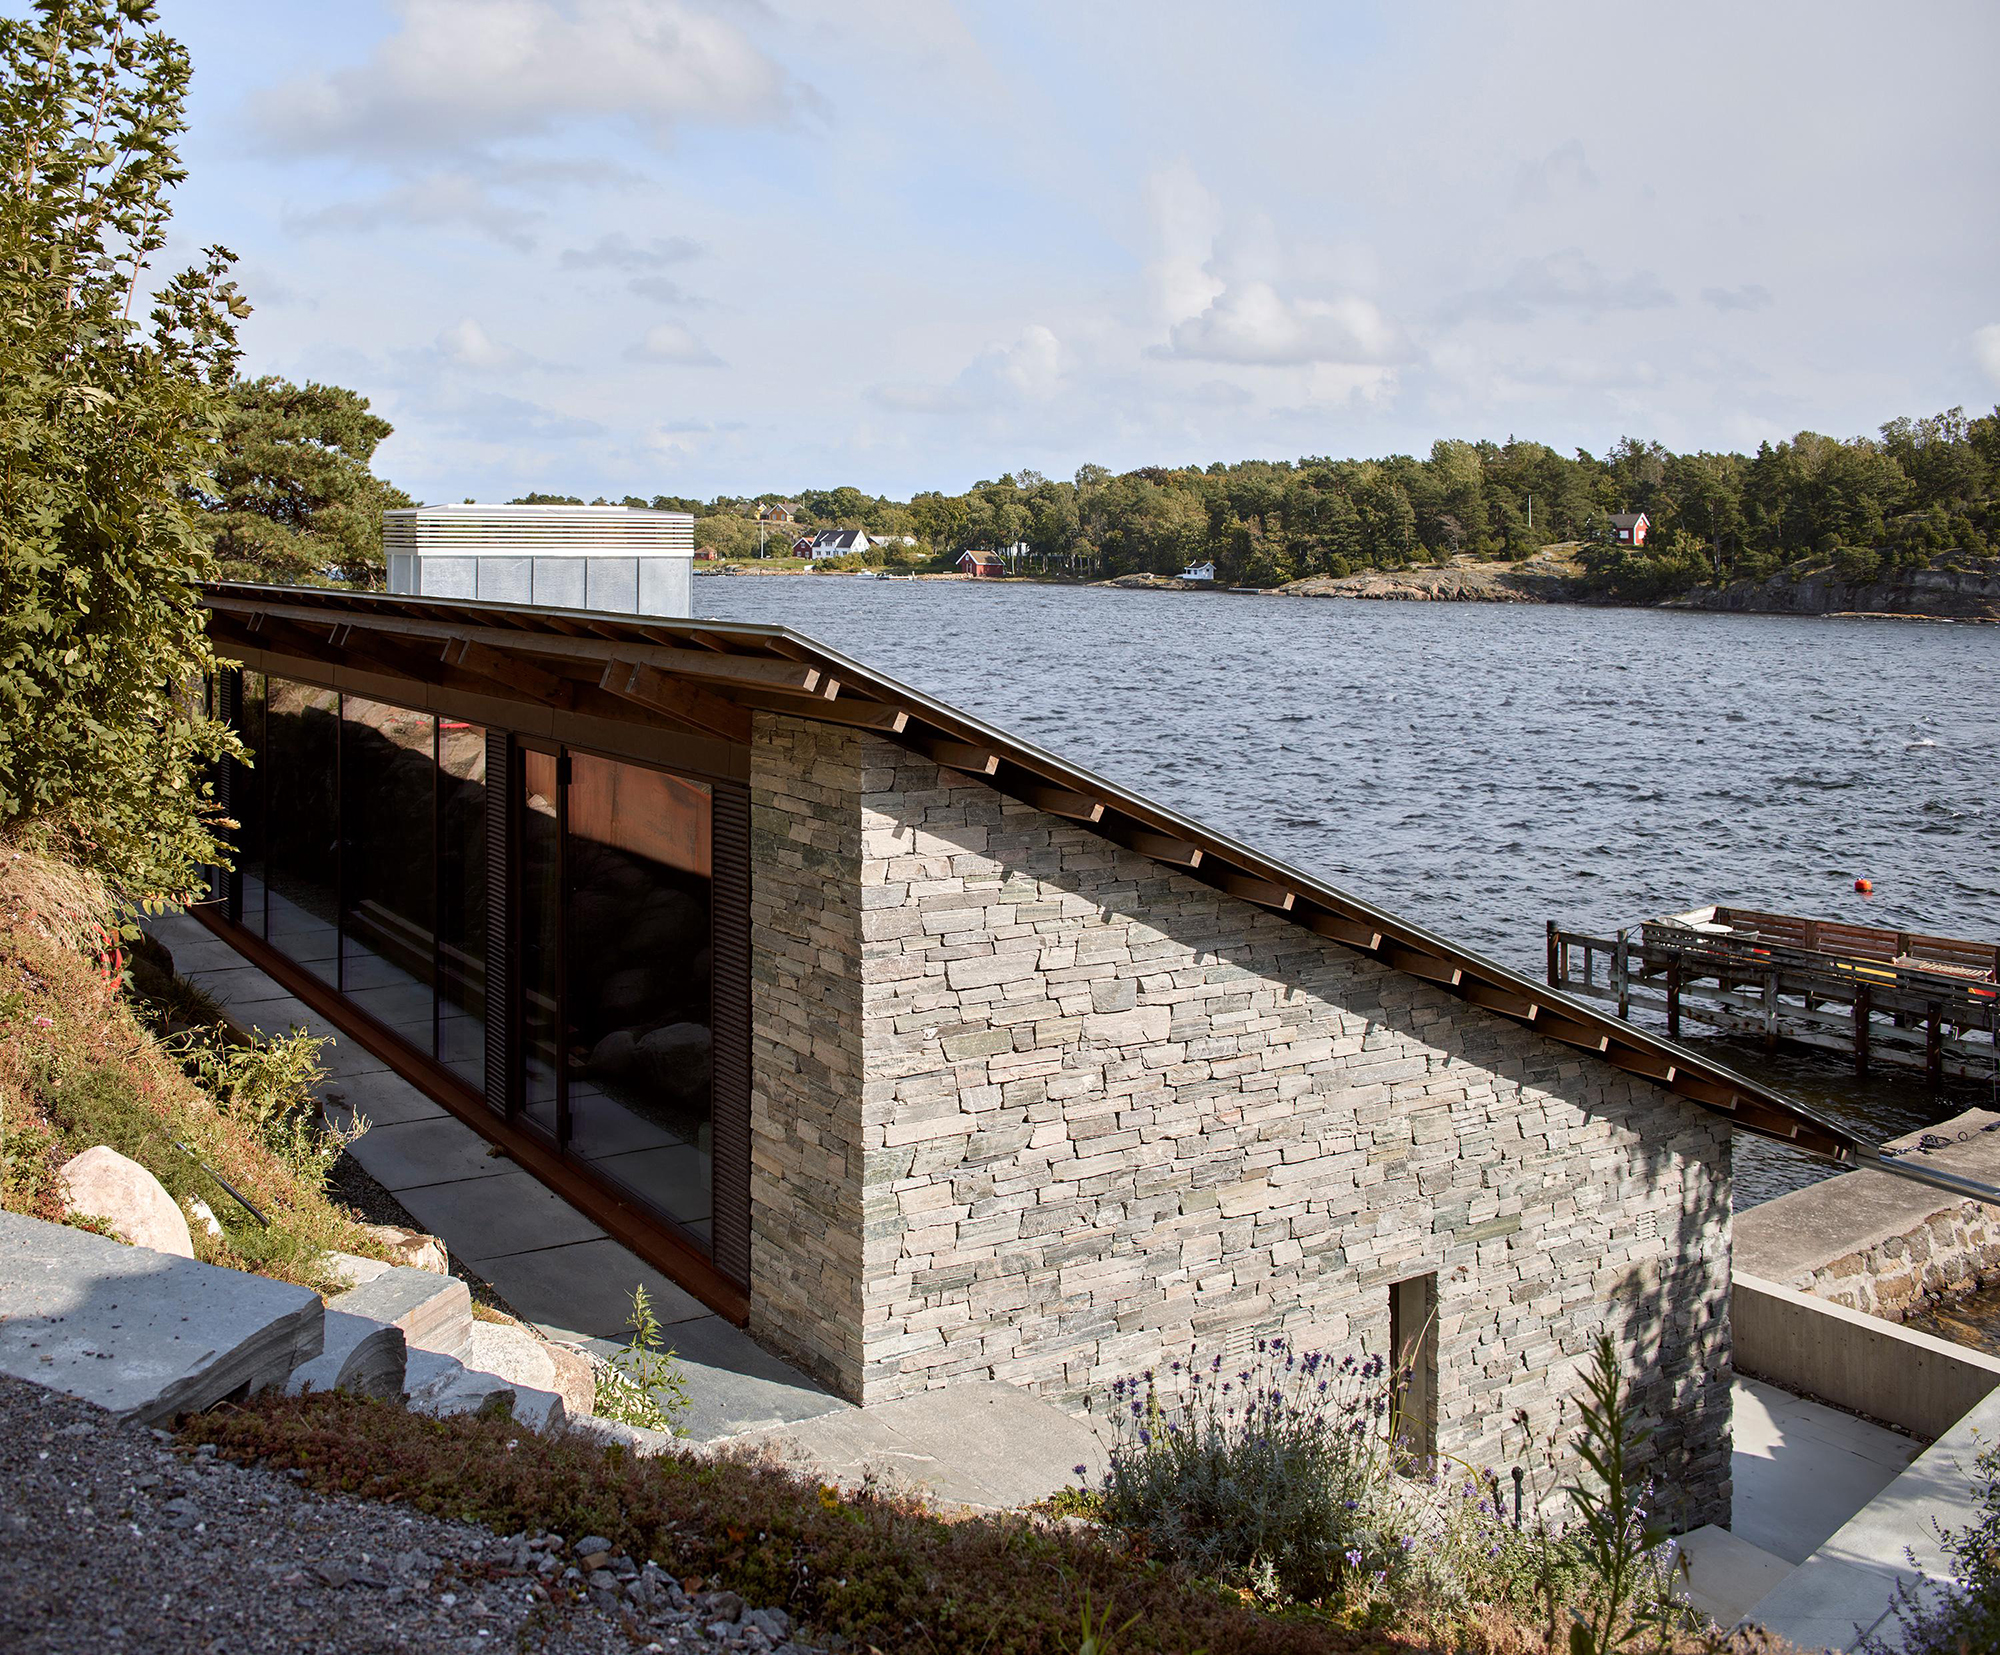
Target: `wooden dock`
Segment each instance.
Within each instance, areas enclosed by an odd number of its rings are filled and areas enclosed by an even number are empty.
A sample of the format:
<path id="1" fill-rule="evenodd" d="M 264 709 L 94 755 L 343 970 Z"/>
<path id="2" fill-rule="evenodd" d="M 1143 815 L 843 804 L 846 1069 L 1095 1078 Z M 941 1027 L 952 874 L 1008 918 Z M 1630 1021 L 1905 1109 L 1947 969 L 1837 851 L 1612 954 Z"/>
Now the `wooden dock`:
<path id="1" fill-rule="evenodd" d="M 1769 1050 L 1783 1043 L 1851 1055 L 1857 1076 L 1875 1067 L 1920 1071 L 1934 1088 L 1949 1078 L 2000 1081 L 2000 950 L 1994 944 L 1717 906 L 1642 922 L 1601 938 L 1547 926 L 1547 973 L 1550 986 L 1613 1005 L 1627 1021 L 1636 1009 L 1663 1015 L 1669 1037 L 1678 1038 L 1684 1021 L 1762 1039 Z"/>

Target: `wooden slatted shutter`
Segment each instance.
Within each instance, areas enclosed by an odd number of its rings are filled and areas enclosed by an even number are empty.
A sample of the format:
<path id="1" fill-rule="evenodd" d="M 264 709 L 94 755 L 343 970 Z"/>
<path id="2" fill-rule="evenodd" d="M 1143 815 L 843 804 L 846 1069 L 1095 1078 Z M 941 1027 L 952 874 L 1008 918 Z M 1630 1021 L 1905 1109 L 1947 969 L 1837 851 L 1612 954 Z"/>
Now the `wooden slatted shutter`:
<path id="1" fill-rule="evenodd" d="M 712 791 L 712 915 L 713 1261 L 719 1271 L 746 1289 L 750 1279 L 750 1107 L 751 1085 L 750 1034 L 751 986 L 750 905 L 751 877 L 749 793 L 741 787 L 717 782 Z"/>

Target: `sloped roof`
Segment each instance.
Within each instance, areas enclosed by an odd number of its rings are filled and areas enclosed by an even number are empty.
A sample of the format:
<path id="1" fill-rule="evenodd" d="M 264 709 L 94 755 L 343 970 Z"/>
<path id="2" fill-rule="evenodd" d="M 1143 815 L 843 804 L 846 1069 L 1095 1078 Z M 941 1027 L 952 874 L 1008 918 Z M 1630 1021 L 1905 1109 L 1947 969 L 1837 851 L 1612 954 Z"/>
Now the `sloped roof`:
<path id="1" fill-rule="evenodd" d="M 1613 513 L 1610 519 L 1614 527 L 1626 529 L 1632 528 L 1642 521 L 1650 522 L 1645 513 Z"/>
<path id="2" fill-rule="evenodd" d="M 1748 1131 L 1844 1166 L 1866 1165 L 1937 1184 L 1922 1168 L 1893 1164 L 1850 1129 L 1769 1086 L 1499 964 L 784 627 L 754 623 L 664 619 L 334 589 L 213 583 L 201 589 L 216 643 L 225 656 L 233 644 L 505 698 L 747 742 L 755 708 L 867 730 L 1242 900 L 1685 1097 Z"/>

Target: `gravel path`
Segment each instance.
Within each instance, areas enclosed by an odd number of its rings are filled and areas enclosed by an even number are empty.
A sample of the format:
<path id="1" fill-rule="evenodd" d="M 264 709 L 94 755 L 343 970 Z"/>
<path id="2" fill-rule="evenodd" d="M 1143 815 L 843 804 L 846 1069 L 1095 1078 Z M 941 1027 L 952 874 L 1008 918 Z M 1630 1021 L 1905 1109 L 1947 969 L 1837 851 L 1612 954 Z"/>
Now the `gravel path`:
<path id="1" fill-rule="evenodd" d="M 102 1410 L 26 1383 L 0 1377 L 0 1648 L 12 1655 L 134 1655 L 138 1652 L 326 1652 L 331 1655 L 512 1650 L 568 1655 L 719 1649 L 809 1655 L 776 1611 L 747 1611 L 733 1593 L 687 1594 L 659 1568 L 585 1551 L 595 1537 L 497 1536 L 483 1527 L 428 1518 L 393 1504 L 313 1494 L 277 1472 L 235 1466 L 208 1450 L 182 1453 L 166 1433 L 115 1423 Z"/>

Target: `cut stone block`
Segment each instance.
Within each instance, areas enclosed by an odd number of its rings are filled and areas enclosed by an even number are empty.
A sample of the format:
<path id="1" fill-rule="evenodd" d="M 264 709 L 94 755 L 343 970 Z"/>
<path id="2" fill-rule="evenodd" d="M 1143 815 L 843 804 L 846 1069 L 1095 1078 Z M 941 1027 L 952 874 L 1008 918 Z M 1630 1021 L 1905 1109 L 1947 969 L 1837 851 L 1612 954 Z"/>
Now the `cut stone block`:
<path id="1" fill-rule="evenodd" d="M 529 1385 L 511 1383 L 502 1376 L 467 1367 L 456 1359 L 431 1352 L 411 1351 L 408 1361 L 405 1384 L 409 1405 L 413 1410 L 442 1417 L 504 1402 L 516 1420 L 534 1430 L 545 1430 L 565 1418 L 561 1397 Z"/>
<path id="2" fill-rule="evenodd" d="M 463 1359 L 468 1368 L 497 1375 L 512 1383 L 561 1396 L 567 1415 L 580 1418 L 591 1414 L 595 1399 L 595 1379 L 589 1360 L 576 1351 L 544 1339 L 527 1329 L 496 1323 L 475 1321 Z"/>
<path id="3" fill-rule="evenodd" d="M 293 1370 L 322 1352 L 323 1309 L 317 1296 L 304 1288 L 120 1243 L 71 1228 L 0 1211 L 0 1372 L 86 1400 L 124 1419 L 155 1423 L 283 1383 Z"/>
<path id="4" fill-rule="evenodd" d="M 293 1396 L 309 1388 L 322 1391 L 338 1389 L 361 1395 L 392 1399 L 403 1392 L 406 1381 L 407 1346 L 402 1330 L 386 1322 L 329 1309 L 325 1314 L 323 1354 L 292 1372 L 286 1388 Z"/>
<path id="5" fill-rule="evenodd" d="M 59 1173 L 68 1212 L 106 1219 L 122 1240 L 130 1244 L 189 1259 L 194 1257 L 191 1233 L 185 1216 L 174 1199 L 146 1168 L 102 1144 L 86 1150 L 65 1163 Z"/>
<path id="6" fill-rule="evenodd" d="M 394 1267 L 329 1301 L 330 1309 L 392 1325 L 401 1330 L 409 1348 L 455 1357 L 462 1355 L 470 1338 L 472 1326 L 470 1293 L 463 1281 L 408 1267 Z"/>

